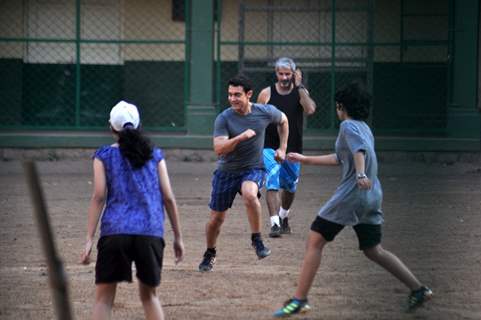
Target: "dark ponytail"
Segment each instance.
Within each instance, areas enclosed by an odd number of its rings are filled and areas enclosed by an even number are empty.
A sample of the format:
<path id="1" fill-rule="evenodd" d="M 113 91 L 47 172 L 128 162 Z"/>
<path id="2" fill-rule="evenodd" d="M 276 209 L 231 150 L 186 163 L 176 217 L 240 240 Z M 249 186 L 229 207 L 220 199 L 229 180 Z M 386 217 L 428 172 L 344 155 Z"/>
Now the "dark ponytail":
<path id="1" fill-rule="evenodd" d="M 118 142 L 120 151 L 122 155 L 128 159 L 133 168 L 137 169 L 143 167 L 148 160 L 152 159 L 152 155 L 153 149 L 149 139 L 143 135 L 139 130 L 135 129 L 128 123 L 123 130 L 117 133 L 119 137 Z"/>

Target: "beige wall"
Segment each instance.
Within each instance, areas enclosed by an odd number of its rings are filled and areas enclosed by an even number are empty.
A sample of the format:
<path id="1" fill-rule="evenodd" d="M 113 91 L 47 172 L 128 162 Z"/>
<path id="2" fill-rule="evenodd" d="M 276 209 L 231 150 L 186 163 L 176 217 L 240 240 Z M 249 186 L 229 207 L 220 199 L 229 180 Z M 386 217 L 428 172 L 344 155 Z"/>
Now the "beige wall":
<path id="1" fill-rule="evenodd" d="M 332 27 L 330 1 L 324 0 L 319 1 L 307 0 L 292 1 L 284 0 L 273 0 L 274 6 L 301 6 L 321 9 L 302 12 L 274 11 L 271 17 L 273 24 L 271 38 L 268 32 L 269 13 L 247 11 L 245 21 L 245 41 L 286 41 L 309 42 L 330 42 L 332 37 Z M 336 8 L 336 42 L 366 42 L 368 38 L 367 12 L 356 12 L 343 9 L 366 5 L 368 1 L 354 0 L 338 0 Z M 374 42 L 397 43 L 401 40 L 401 5 L 400 0 L 375 0 L 374 27 Z M 253 60 L 261 59 L 271 60 L 284 55 L 299 59 L 309 59 L 321 61 L 329 61 L 331 54 L 330 46 L 313 47 L 307 46 L 274 47 L 270 50 L 265 46 L 245 46 L 245 58 Z M 415 17 L 404 17 L 404 39 L 417 40 L 430 39 L 447 40 L 447 35 L 438 33 L 439 25 L 443 25 L 444 30 L 447 30 L 448 17 L 423 18 Z M 239 6 L 240 0 L 224 0 L 223 5 L 221 33 L 223 41 L 239 41 Z M 403 61 L 418 62 L 434 62 L 445 61 L 447 53 L 445 48 L 428 46 L 420 47 L 411 46 L 404 49 L 403 54 Z M 426 0 L 422 2 L 414 1 L 407 2 L 406 11 L 413 13 L 446 13 L 447 1 Z M 378 46 L 374 48 L 374 61 L 381 62 L 400 62 L 400 46 Z M 336 58 L 367 58 L 367 47 L 348 46 L 336 46 Z M 238 47 L 234 45 L 222 46 L 221 59 L 225 61 L 235 61 L 239 58 Z M 268 2 L 264 0 L 255 1 L 244 1 L 248 5 L 264 5 Z"/>
<path id="2" fill-rule="evenodd" d="M 23 8 L 18 4 L 19 0 L 4 0 L 0 2 L 0 37 L 7 37 L 16 38 L 23 37 L 24 33 L 23 16 Z M 22 58 L 24 47 L 22 43 L 8 42 L 10 43 L 0 43 L 0 58 Z"/>
<path id="3" fill-rule="evenodd" d="M 185 36 L 184 23 L 172 21 L 172 0 L 82 0 L 82 38 L 101 40 L 183 40 Z M 331 42 L 331 2 L 327 0 L 271 0 L 275 6 L 301 6 L 321 9 L 304 12 L 246 12 L 244 41 L 263 41 Z M 75 9 L 72 0 L 26 1 L 4 0 L 0 2 L 0 37 L 16 37 L 75 38 Z M 182 61 L 185 57 L 184 44 L 81 44 L 82 63 L 119 64 L 126 60 L 153 60 Z M 0 57 L 23 58 L 30 62 L 55 63 L 69 63 L 75 61 L 75 44 L 57 43 L 31 43 L 27 46 L 13 42 L 0 44 Z M 331 46 L 252 46 L 244 46 L 244 57 L 253 60 L 272 60 L 280 56 L 290 56 L 294 58 L 329 62 L 331 55 Z M 346 12 L 341 9 L 366 3 L 360 0 L 337 0 L 336 42 L 365 42 L 367 38 L 367 12 Z M 374 42 L 396 42 L 401 40 L 400 0 L 376 0 L 374 18 Z M 422 19 L 405 17 L 405 39 L 446 39 L 446 35 L 437 33 L 438 24 L 446 24 L 443 29 L 447 30 L 447 17 Z M 222 0 L 221 41 L 239 41 L 239 0 Z M 402 51 L 404 61 L 419 62 L 446 61 L 446 48 L 410 46 Z M 412 12 L 446 12 L 447 0 L 442 1 L 428 0 L 421 2 L 412 0 L 405 3 L 413 4 L 405 10 Z M 378 62 L 398 62 L 401 54 L 399 46 L 377 46 L 374 50 L 374 60 Z M 368 55 L 366 47 L 346 47 L 336 46 L 337 58 L 364 58 Z M 237 61 L 239 57 L 238 45 L 222 45 L 220 58 L 224 61 Z M 268 0 L 245 0 L 246 5 L 267 6 Z"/>
<path id="4" fill-rule="evenodd" d="M 185 37 L 185 31 L 184 22 L 177 22 L 172 20 L 172 0 L 124 0 L 123 17 L 123 39 L 129 40 L 133 39 L 152 40 L 183 40 Z M 123 45 L 124 60 L 184 60 L 185 57 L 184 44 L 157 45 L 150 44 L 148 45 Z"/>
<path id="5" fill-rule="evenodd" d="M 183 22 L 172 22 L 171 0 L 82 0 L 81 29 L 81 38 L 92 40 L 183 40 L 185 30 Z M 51 0 L 47 1 L 29 0 L 24 2 L 13 0 L 2 0 L 0 4 L 0 37 L 19 37 L 65 39 L 75 39 L 75 2 L 70 0 Z M 146 45 L 128 44 L 95 44 L 81 44 L 81 63 L 98 64 L 121 64 L 125 60 L 184 60 L 184 44 L 150 44 Z M 60 43 L 32 42 L 27 45 L 20 43 L 8 43 L 2 42 L 0 46 L 0 58 L 23 58 L 26 62 L 37 63 L 74 63 L 76 58 L 75 43 Z"/>

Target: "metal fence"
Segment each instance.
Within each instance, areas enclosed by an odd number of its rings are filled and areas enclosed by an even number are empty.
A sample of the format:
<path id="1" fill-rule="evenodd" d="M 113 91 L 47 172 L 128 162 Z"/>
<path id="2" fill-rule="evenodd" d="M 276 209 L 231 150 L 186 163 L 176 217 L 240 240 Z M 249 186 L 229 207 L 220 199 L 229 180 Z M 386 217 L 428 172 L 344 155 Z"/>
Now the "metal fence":
<path id="1" fill-rule="evenodd" d="M 151 2 L 108 0 L 27 0 L 23 1 L 5 0 L 0 2 L 0 91 L 2 111 L 0 117 L 0 128 L 31 129 L 105 129 L 109 110 L 119 99 L 125 99 L 140 106 L 144 127 L 156 130 L 182 130 L 185 126 L 185 99 L 188 88 L 188 66 L 185 62 L 188 48 L 185 24 L 189 25 L 188 2 L 167 0 Z"/>
<path id="2" fill-rule="evenodd" d="M 241 71 L 248 74 L 255 82 L 255 99 L 259 91 L 275 81 L 273 63 L 280 56 L 292 57 L 303 71 L 304 82 L 318 106 L 316 113 L 305 122 L 307 132 L 334 132 L 337 125 L 333 99 L 336 88 L 354 79 L 364 80 L 374 96 L 371 123 L 376 131 L 384 134 L 441 135 L 445 132 L 451 67 L 450 55 L 453 39 L 453 0 L 229 0 L 213 0 L 215 4 L 215 67 L 214 100 L 219 111 L 227 106 L 225 84 L 230 77 Z M 108 109 L 122 98 L 140 106 L 146 128 L 163 131 L 186 130 L 186 106 L 189 101 L 190 15 L 189 0 L 136 1 L 132 0 L 2 0 L 0 6 L 0 129 L 43 129 L 64 130 L 105 129 Z"/>
<path id="3" fill-rule="evenodd" d="M 238 19 L 217 22 L 221 26 L 217 41 L 217 102 L 221 110 L 227 104 L 224 97 L 226 79 L 240 71 L 254 79 L 256 95 L 261 89 L 275 82 L 273 62 L 284 55 L 293 58 L 304 74 L 304 82 L 318 106 L 317 112 L 306 121 L 307 132 L 327 132 L 335 130 L 338 124 L 334 110 L 334 95 L 337 88 L 353 80 L 362 80 L 374 95 L 371 123 L 377 131 L 387 134 L 440 135 L 446 126 L 446 112 L 448 97 L 448 80 L 450 39 L 449 30 L 451 0 L 431 1 L 401 0 L 310 0 L 298 1 L 276 0 L 255 1 L 240 0 L 237 8 L 223 8 L 223 18 L 226 11 L 238 10 Z M 219 0 L 217 6 L 233 5 Z"/>

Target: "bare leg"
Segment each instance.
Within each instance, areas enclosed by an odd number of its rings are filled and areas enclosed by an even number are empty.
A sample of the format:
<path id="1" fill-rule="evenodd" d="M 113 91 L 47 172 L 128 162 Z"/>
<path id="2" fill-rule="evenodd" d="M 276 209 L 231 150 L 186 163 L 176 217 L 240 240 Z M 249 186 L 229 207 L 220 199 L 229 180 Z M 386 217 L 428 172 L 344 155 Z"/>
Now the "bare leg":
<path id="1" fill-rule="evenodd" d="M 103 320 L 111 318 L 111 313 L 116 291 L 117 283 L 102 283 L 96 285 L 96 293 L 95 302 L 92 319 L 95 320 Z"/>
<path id="2" fill-rule="evenodd" d="M 163 320 L 164 316 L 161 304 L 157 296 L 156 292 L 156 288 L 146 285 L 139 281 L 139 296 L 143 306 L 146 319 L 149 320 Z"/>
<path id="3" fill-rule="evenodd" d="M 293 202 L 295 197 L 295 193 L 292 193 L 286 190 L 282 190 L 281 195 L 281 204 L 283 209 L 288 210 L 289 210 Z"/>
<path id="4" fill-rule="evenodd" d="M 251 233 L 260 233 L 260 229 L 261 221 L 260 223 L 261 211 L 262 211 L 260 202 L 257 196 L 258 191 L 258 187 L 256 183 L 251 181 L 244 181 L 241 187 L 242 197 L 244 201 L 246 208 L 248 219 L 251 229 Z"/>
<path id="5" fill-rule="evenodd" d="M 219 235 L 221 226 L 225 219 L 225 217 L 226 211 L 220 212 L 212 210 L 211 213 L 210 220 L 207 222 L 206 227 L 206 238 L 207 248 L 213 248 L 216 246 L 216 242 L 218 235 Z"/>
<path id="6" fill-rule="evenodd" d="M 279 196 L 279 192 L 276 190 L 268 190 L 266 193 L 266 202 L 270 217 L 275 216 L 278 214 L 280 203 Z"/>
<path id="7" fill-rule="evenodd" d="M 322 255 L 322 251 L 327 242 L 321 234 L 310 230 L 306 245 L 306 249 L 300 275 L 299 277 L 299 281 L 294 297 L 298 299 L 306 299 L 320 264 Z"/>
<path id="8" fill-rule="evenodd" d="M 421 287 L 421 283 L 419 281 L 402 261 L 396 256 L 392 253 L 382 248 L 381 245 L 375 245 L 377 246 L 364 250 L 364 254 L 371 260 L 375 262 L 389 272 L 403 283 L 412 290 L 415 290 Z"/>

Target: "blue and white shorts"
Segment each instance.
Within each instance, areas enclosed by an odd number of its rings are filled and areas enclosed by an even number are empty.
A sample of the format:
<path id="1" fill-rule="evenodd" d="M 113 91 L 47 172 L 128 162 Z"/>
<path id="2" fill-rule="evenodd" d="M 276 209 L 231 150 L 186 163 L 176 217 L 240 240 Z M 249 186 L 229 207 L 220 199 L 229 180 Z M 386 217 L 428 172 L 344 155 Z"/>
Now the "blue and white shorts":
<path id="1" fill-rule="evenodd" d="M 263 151 L 264 165 L 266 169 L 267 173 L 266 180 L 266 190 L 276 190 L 282 189 L 286 190 L 291 193 L 295 193 L 296 191 L 300 173 L 300 163 L 296 163 L 288 161 L 283 161 L 281 164 L 276 161 L 274 157 L 275 155 L 275 150 L 270 148 L 265 148 Z"/>
<path id="2" fill-rule="evenodd" d="M 212 210 L 221 212 L 231 208 L 236 195 L 236 194 L 241 192 L 241 186 L 244 181 L 251 181 L 256 183 L 259 189 L 262 188 L 265 176 L 265 170 L 255 168 L 257 169 L 250 169 L 238 172 L 229 172 L 217 170 L 213 173 L 211 198 L 209 206 Z"/>

